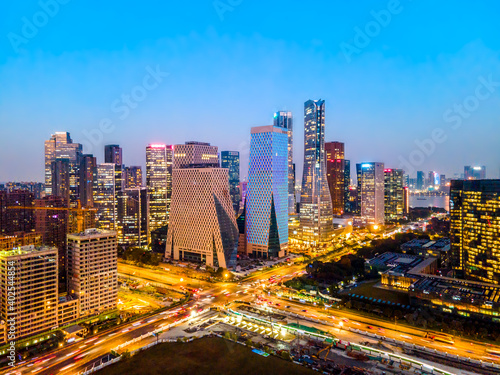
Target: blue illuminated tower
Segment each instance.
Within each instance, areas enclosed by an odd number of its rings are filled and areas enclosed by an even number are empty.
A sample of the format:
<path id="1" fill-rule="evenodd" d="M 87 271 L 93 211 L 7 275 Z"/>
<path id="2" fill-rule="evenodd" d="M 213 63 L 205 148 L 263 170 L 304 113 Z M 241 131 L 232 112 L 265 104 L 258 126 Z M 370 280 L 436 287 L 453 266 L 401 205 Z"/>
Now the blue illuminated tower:
<path id="1" fill-rule="evenodd" d="M 253 257 L 273 258 L 286 255 L 288 247 L 288 135 L 286 130 L 280 127 L 270 125 L 252 128 L 251 133 L 250 157 L 246 205 L 246 230 L 247 254 Z"/>

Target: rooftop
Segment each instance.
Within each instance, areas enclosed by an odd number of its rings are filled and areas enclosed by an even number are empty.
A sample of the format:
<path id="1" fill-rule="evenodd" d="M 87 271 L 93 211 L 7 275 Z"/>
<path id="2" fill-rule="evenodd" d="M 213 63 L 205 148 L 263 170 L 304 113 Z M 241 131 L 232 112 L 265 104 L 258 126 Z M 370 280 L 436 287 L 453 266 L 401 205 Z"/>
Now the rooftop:
<path id="1" fill-rule="evenodd" d="M 90 229 L 86 229 L 85 231 L 77 233 L 68 234 L 68 237 L 78 237 L 83 238 L 90 237 L 88 238 L 95 237 L 101 237 L 107 235 L 115 235 L 116 237 L 117 232 L 115 231 L 108 230 L 102 229 L 92 228 Z"/>
<path id="2" fill-rule="evenodd" d="M 26 245 L 28 246 L 23 246 L 9 250 L 6 250 L 0 251 L 0 258 L 10 257 L 15 256 L 26 255 L 34 253 L 34 252 L 53 251 L 57 252 L 57 247 L 43 246 Z"/>

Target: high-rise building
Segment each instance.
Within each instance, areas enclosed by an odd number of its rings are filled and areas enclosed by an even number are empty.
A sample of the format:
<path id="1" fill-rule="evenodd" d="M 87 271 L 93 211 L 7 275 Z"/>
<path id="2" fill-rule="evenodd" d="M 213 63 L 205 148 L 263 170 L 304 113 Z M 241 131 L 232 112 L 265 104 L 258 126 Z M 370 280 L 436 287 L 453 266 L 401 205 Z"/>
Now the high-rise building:
<path id="1" fill-rule="evenodd" d="M 171 203 L 172 185 L 172 162 L 173 152 L 172 147 L 162 144 L 151 144 L 146 147 L 146 185 L 148 193 L 149 209 L 150 220 L 149 225 L 149 231 L 153 231 L 168 224 Z"/>
<path id="2" fill-rule="evenodd" d="M 15 334 L 16 340 L 26 337 L 49 331 L 58 326 L 58 284 L 57 249 L 50 247 L 36 247 L 32 245 L 6 251 L 0 251 L 0 292 L 0 319 L 6 322 L 11 318 L 15 317 Z M 16 294 L 7 293 L 8 289 Z M 11 295 L 16 295 L 13 301 Z"/>
<path id="3" fill-rule="evenodd" d="M 119 192 L 117 200 L 118 208 L 118 244 L 134 245 L 139 247 L 148 245 L 148 215 L 149 217 L 147 188 L 130 188 Z"/>
<path id="4" fill-rule="evenodd" d="M 403 198 L 404 202 L 403 215 L 408 215 L 410 211 L 410 191 L 409 187 L 405 186 L 403 192 Z"/>
<path id="5" fill-rule="evenodd" d="M 359 210 L 361 222 L 363 225 L 374 224 L 384 225 L 384 199 L 384 163 L 370 162 L 366 163 L 357 164 L 357 181 L 358 185 L 357 189 Z"/>
<path id="6" fill-rule="evenodd" d="M 286 255 L 288 246 L 288 135 L 286 130 L 281 127 L 271 126 L 252 127 L 251 134 L 249 176 L 246 206 L 246 229 L 247 253 L 253 257 L 274 258 Z"/>
<path id="7" fill-rule="evenodd" d="M 110 310 L 116 309 L 117 305 L 117 235 L 115 231 L 93 229 L 89 229 L 84 232 L 67 235 L 68 249 L 68 293 L 74 295 L 79 299 L 80 309 L 80 317 L 97 314 Z"/>
<path id="8" fill-rule="evenodd" d="M 344 143 L 338 142 L 325 142 L 326 162 L 326 168 L 327 178 L 332 204 L 333 215 L 340 216 L 344 213 L 345 207 L 344 201 L 345 197 L 345 164 Z"/>
<path id="9" fill-rule="evenodd" d="M 300 205 L 300 224 L 302 231 L 302 238 L 306 243 L 313 244 L 325 243 L 331 240 L 333 235 L 333 219 L 332 204 L 327 181 L 325 157 L 325 102 L 322 100 L 310 100 L 305 102 L 304 133 L 304 161 L 302 185 Z"/>
<path id="10" fill-rule="evenodd" d="M 464 169 L 464 176 L 466 180 L 477 180 L 486 179 L 486 167 L 484 166 L 465 166 Z"/>
<path id="11" fill-rule="evenodd" d="M 105 163 L 112 163 L 118 165 L 123 165 L 122 152 L 122 148 L 118 145 L 105 145 Z"/>
<path id="12" fill-rule="evenodd" d="M 117 195 L 118 191 L 116 189 L 117 185 L 115 168 L 120 166 L 111 163 L 103 163 L 98 165 L 96 169 L 97 171 L 93 193 L 94 207 L 97 207 L 96 219 L 98 227 L 104 229 L 116 230 L 117 220 Z"/>
<path id="13" fill-rule="evenodd" d="M 227 168 L 229 175 L 229 180 L 230 194 L 233 204 L 235 214 L 238 214 L 240 207 L 241 198 L 240 185 L 240 157 L 238 151 L 221 151 L 220 159 L 220 163 L 222 168 Z"/>
<path id="14" fill-rule="evenodd" d="M 0 191 L 0 235 L 9 235 L 18 232 L 32 232 L 35 228 L 35 224 L 34 211 L 29 208 L 34 206 L 34 193 L 27 190 L 14 190 L 12 191 Z"/>
<path id="15" fill-rule="evenodd" d="M 353 213 L 353 209 L 351 204 L 350 203 L 350 197 L 351 175 L 351 167 L 350 160 L 344 160 L 344 213 L 348 214 L 352 214 Z"/>
<path id="16" fill-rule="evenodd" d="M 500 284 L 500 242 L 499 238 L 500 228 L 500 180 L 452 180 L 451 184 L 450 197 L 450 214 L 451 218 L 450 231 L 452 266 L 457 275 L 487 283 Z"/>
<path id="17" fill-rule="evenodd" d="M 431 188 L 435 189 L 435 188 L 440 186 L 440 174 L 434 171 L 430 171 L 428 175 L 427 184 L 428 187 Z"/>
<path id="18" fill-rule="evenodd" d="M 393 220 L 402 219 L 404 212 L 404 184 L 403 169 L 385 169 L 384 174 L 385 214 L 385 220 L 389 221 Z"/>
<path id="19" fill-rule="evenodd" d="M 419 190 L 424 190 L 425 188 L 425 176 L 423 171 L 417 171 L 417 178 L 416 189 Z"/>
<path id="20" fill-rule="evenodd" d="M 40 208 L 34 210 L 35 214 L 35 224 L 36 232 L 42 233 L 42 243 L 46 245 L 57 248 L 58 252 L 58 263 L 61 277 L 64 277 L 64 272 L 66 261 L 66 235 L 68 232 L 69 211 L 64 209 L 68 207 L 68 202 L 62 197 L 51 195 L 34 201 L 35 208 Z"/>
<path id="21" fill-rule="evenodd" d="M 68 132 L 55 132 L 49 140 L 45 141 L 45 191 L 46 195 L 53 195 L 52 188 L 52 173 L 51 168 L 52 162 L 58 159 L 68 159 L 69 163 L 70 195 L 70 202 L 72 206 L 76 206 L 79 195 L 78 189 L 79 187 L 79 174 L 78 170 L 82 153 L 82 145 L 73 142 Z"/>
<path id="22" fill-rule="evenodd" d="M 80 201 L 82 207 L 93 207 L 93 190 L 96 183 L 97 171 L 97 167 L 96 158 L 92 155 L 86 154 L 82 156 L 79 171 L 80 175 L 79 180 L 80 187 L 79 188 Z"/>
<path id="23" fill-rule="evenodd" d="M 409 187 L 410 185 L 410 178 L 409 174 L 404 174 L 403 177 L 403 186 L 405 187 Z"/>
<path id="24" fill-rule="evenodd" d="M 140 188 L 143 186 L 142 177 L 142 168 L 139 166 L 128 166 L 130 167 L 125 167 L 124 172 L 124 182 L 125 188 Z"/>
<path id="25" fill-rule="evenodd" d="M 191 141 L 184 144 L 174 145 L 173 169 L 177 169 L 188 165 L 217 164 L 219 163 L 218 156 L 218 146 L 211 146 L 210 143 Z"/>
<path id="26" fill-rule="evenodd" d="M 64 199 L 69 205 L 70 199 L 70 165 L 68 159 L 56 159 L 51 163 L 52 183 L 52 195 L 60 197 Z"/>
<path id="27" fill-rule="evenodd" d="M 291 111 L 279 111 L 274 114 L 274 125 L 286 130 L 288 137 L 287 149 L 288 157 L 288 204 L 289 214 L 294 214 L 296 211 L 295 186 L 295 165 L 293 162 L 293 117 Z"/>
<path id="28" fill-rule="evenodd" d="M 171 212 L 169 221 L 165 257 L 177 260 L 185 260 L 205 263 L 210 266 L 227 268 L 235 266 L 237 253 L 238 239 L 239 235 L 229 190 L 228 173 L 227 169 L 206 164 L 196 168 L 173 169 L 173 177 Z"/>

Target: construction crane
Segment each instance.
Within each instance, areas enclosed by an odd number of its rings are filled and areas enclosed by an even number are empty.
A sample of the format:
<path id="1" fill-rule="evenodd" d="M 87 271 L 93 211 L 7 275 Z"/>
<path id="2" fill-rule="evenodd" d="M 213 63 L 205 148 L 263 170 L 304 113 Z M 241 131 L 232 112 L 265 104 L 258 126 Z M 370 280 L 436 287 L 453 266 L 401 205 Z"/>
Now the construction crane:
<path id="1" fill-rule="evenodd" d="M 24 210 L 22 209 L 33 210 L 45 210 L 64 211 L 75 212 L 76 214 L 77 232 L 83 232 L 85 228 L 85 213 L 98 210 L 95 208 L 82 208 L 81 204 L 79 199 L 77 202 L 77 207 L 48 207 L 26 206 L 7 206 L 7 209 L 17 209 Z"/>

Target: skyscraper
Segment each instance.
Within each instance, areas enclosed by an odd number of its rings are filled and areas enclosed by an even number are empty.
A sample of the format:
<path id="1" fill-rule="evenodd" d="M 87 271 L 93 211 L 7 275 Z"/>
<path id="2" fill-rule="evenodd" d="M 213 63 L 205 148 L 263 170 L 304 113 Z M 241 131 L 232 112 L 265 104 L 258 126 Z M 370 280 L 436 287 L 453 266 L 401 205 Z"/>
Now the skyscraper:
<path id="1" fill-rule="evenodd" d="M 500 227 L 500 180 L 452 180 L 450 194 L 450 215 L 451 219 L 450 230 L 452 265 L 458 276 L 462 276 L 482 282 L 500 284 L 500 243 L 499 239 Z"/>
<path id="2" fill-rule="evenodd" d="M 404 186 L 403 169 L 384 169 L 384 183 L 385 205 L 385 220 L 389 221 L 403 218 L 405 204 L 404 199 Z"/>
<path id="3" fill-rule="evenodd" d="M 385 202 L 384 193 L 384 163 L 371 162 L 365 163 L 357 164 L 357 179 L 358 187 L 357 189 L 361 223 L 364 225 L 375 224 L 384 224 L 384 206 Z"/>
<path id="4" fill-rule="evenodd" d="M 149 209 L 150 220 L 149 227 L 150 232 L 168 224 L 171 200 L 172 184 L 172 147 L 164 144 L 151 144 L 146 147 L 146 185 L 148 193 Z"/>
<path id="5" fill-rule="evenodd" d="M 45 191 L 46 195 L 52 195 L 52 177 L 51 166 L 52 162 L 58 159 L 68 159 L 69 163 L 70 193 L 70 202 L 74 207 L 79 197 L 78 191 L 79 183 L 78 179 L 79 175 L 78 171 L 82 150 L 81 144 L 75 143 L 74 144 L 68 132 L 55 132 L 49 140 L 45 141 Z"/>
<path id="6" fill-rule="evenodd" d="M 93 229 L 89 229 L 84 232 L 67 235 L 68 249 L 68 293 L 76 295 L 79 301 L 79 312 L 80 317 L 101 313 L 110 310 L 116 309 L 117 305 L 117 235 L 115 231 Z"/>
<path id="7" fill-rule="evenodd" d="M 419 190 L 424 190 L 425 188 L 425 176 L 423 171 L 417 171 L 417 182 L 416 189 Z"/>
<path id="8" fill-rule="evenodd" d="M 240 206 L 241 198 L 240 185 L 240 159 L 238 151 L 221 151 L 221 158 L 220 162 L 222 168 L 228 168 L 229 178 L 230 194 L 233 204 L 235 214 L 238 214 Z"/>
<path id="9" fill-rule="evenodd" d="M 183 144 L 174 145 L 173 169 L 177 169 L 187 165 L 214 164 L 218 164 L 218 146 L 211 146 L 210 143 L 190 141 Z"/>
<path id="10" fill-rule="evenodd" d="M 246 206 L 246 229 L 247 253 L 253 257 L 273 258 L 286 255 L 288 247 L 288 142 L 288 135 L 285 129 L 271 125 L 251 128 L 251 134 L 249 176 Z"/>
<path id="11" fill-rule="evenodd" d="M 338 142 L 325 142 L 326 162 L 326 168 L 327 178 L 332 204 L 333 215 L 339 216 L 344 213 L 345 206 L 344 202 L 345 196 L 345 166 L 344 143 Z"/>
<path id="12" fill-rule="evenodd" d="M 70 165 L 68 159 L 56 159 L 51 163 L 52 183 L 52 195 L 57 196 L 62 198 L 66 201 L 69 207 L 70 199 Z"/>
<path id="13" fill-rule="evenodd" d="M 227 268 L 235 266 L 236 260 L 239 235 L 231 199 L 229 193 L 228 170 L 217 166 L 217 164 L 198 164 L 198 167 L 186 167 L 173 170 L 173 178 L 171 211 L 168 228 L 165 257 L 174 259 L 201 262 L 216 268 L 220 267 Z"/>
<path id="14" fill-rule="evenodd" d="M 122 153 L 122 148 L 118 145 L 106 145 L 105 148 L 105 163 L 112 163 L 117 165 L 121 165 L 123 164 Z"/>
<path id="15" fill-rule="evenodd" d="M 468 180 L 475 180 L 486 179 L 486 167 L 484 166 L 466 166 L 464 167 L 464 171 L 465 179 Z"/>
<path id="16" fill-rule="evenodd" d="M 326 176 L 325 149 L 325 102 L 322 100 L 310 100 L 305 103 L 305 115 L 304 120 L 305 124 L 304 141 L 304 162 L 300 208 L 300 223 L 302 230 L 303 241 L 312 244 L 324 243 L 331 240 L 333 233 L 333 219 L 332 204 Z"/>
<path id="17" fill-rule="evenodd" d="M 117 192 L 116 187 L 117 187 L 115 167 L 119 167 L 112 163 L 102 163 L 97 166 L 97 172 L 93 194 L 94 205 L 97 209 L 96 220 L 99 228 L 113 230 L 117 229 Z"/>
<path id="18" fill-rule="evenodd" d="M 82 207 L 93 207 L 93 190 L 97 173 L 97 167 L 96 158 L 92 155 L 86 154 L 82 156 L 79 171 L 80 175 L 79 180 L 80 187 L 79 188 L 80 201 Z"/>
<path id="19" fill-rule="evenodd" d="M 287 149 L 288 165 L 288 213 L 293 215 L 296 211 L 295 188 L 295 166 L 293 162 L 293 119 L 291 111 L 279 111 L 274 114 L 274 125 L 286 130 L 288 137 Z"/>
<path id="20" fill-rule="evenodd" d="M 129 188 L 118 193 L 117 201 L 118 209 L 117 208 L 119 225 L 118 228 L 118 244 L 134 245 L 139 247 L 148 245 L 148 215 L 149 217 L 147 188 Z"/>
<path id="21" fill-rule="evenodd" d="M 143 186 L 142 179 L 142 168 L 139 166 L 128 166 L 130 167 L 125 167 L 124 172 L 125 189 L 126 188 L 139 188 Z"/>
<path id="22" fill-rule="evenodd" d="M 351 175 L 351 167 L 350 160 L 344 160 L 344 213 L 351 214 L 353 213 L 353 208 L 350 202 L 350 198 L 351 194 L 350 195 Z"/>
<path id="23" fill-rule="evenodd" d="M 0 235 L 12 235 L 17 232 L 32 232 L 35 228 L 35 222 L 34 211 L 29 208 L 34 206 L 34 193 L 27 190 L 14 190 L 9 192 L 5 191 L 0 191 Z M 20 207 L 15 209 L 8 207 L 16 207 Z"/>

